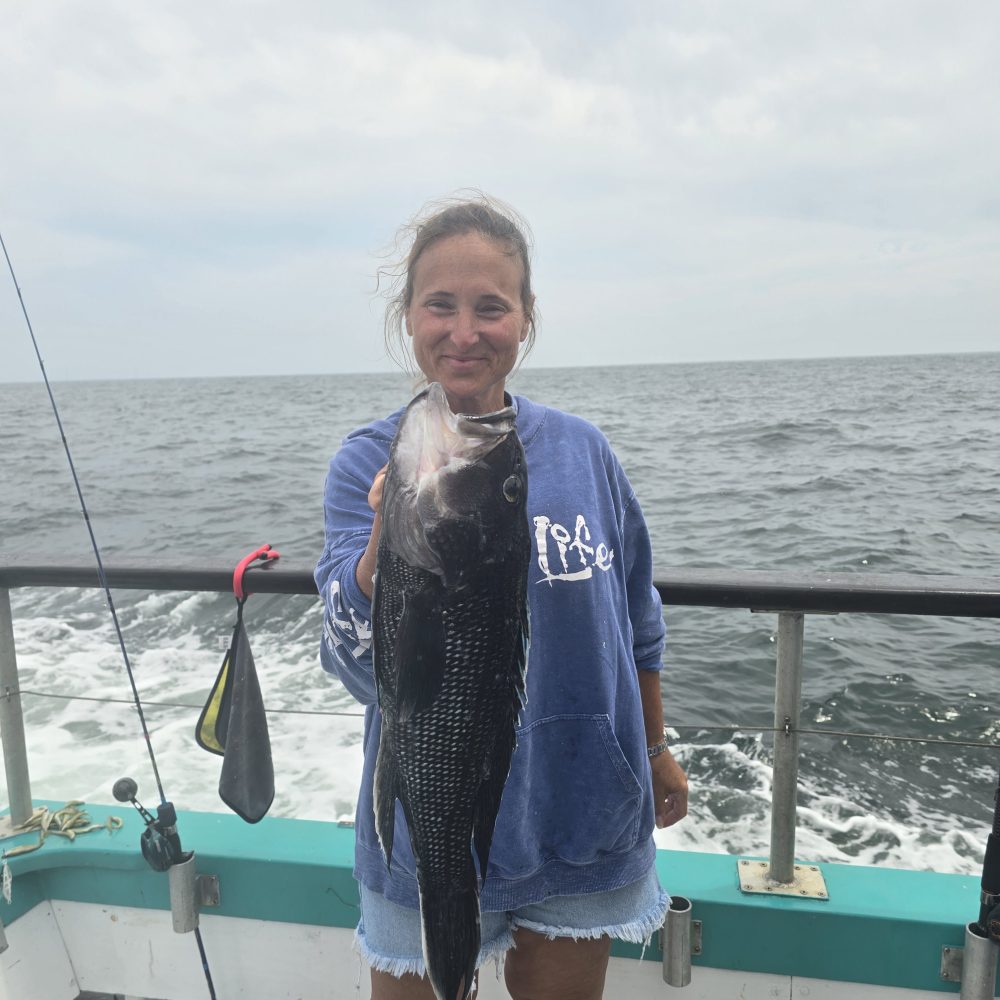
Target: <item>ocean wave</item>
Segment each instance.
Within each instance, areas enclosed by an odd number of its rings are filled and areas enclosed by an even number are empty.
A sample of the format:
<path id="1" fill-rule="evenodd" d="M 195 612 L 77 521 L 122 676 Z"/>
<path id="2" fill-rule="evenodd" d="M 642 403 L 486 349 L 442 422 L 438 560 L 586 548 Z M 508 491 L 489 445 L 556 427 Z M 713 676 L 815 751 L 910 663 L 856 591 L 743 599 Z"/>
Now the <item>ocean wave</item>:
<path id="1" fill-rule="evenodd" d="M 996 575 L 995 499 L 1000 493 L 993 453 L 1000 354 L 973 358 L 845 359 L 810 362 L 523 371 L 514 391 L 589 417 L 607 432 L 642 501 L 658 566 L 802 571 Z M 332 452 L 349 429 L 400 406 L 409 389 L 398 376 L 231 379 L 61 385 L 70 436 L 104 553 L 153 559 L 183 553 L 233 560 L 265 540 L 308 566 L 322 548 L 322 484 Z M 692 772 L 692 819 L 658 836 L 665 844 L 766 854 L 776 621 L 774 614 L 669 607 L 663 688 L 669 717 L 682 735 L 677 751 Z M 1000 737 L 995 675 L 1000 626 L 997 622 L 842 615 L 806 617 L 803 725 L 808 728 L 996 742 Z M 802 738 L 801 848 L 812 857 L 973 871 L 992 792 L 995 751 L 843 738 L 827 733 Z M 130 770 L 149 794 L 152 778 L 128 684 L 100 593 L 47 588 L 11 593 L 22 687 L 77 697 L 120 698 L 121 704 L 24 696 L 33 789 L 38 796 L 108 800 L 112 781 Z M 328 819 L 353 813 L 361 762 L 361 708 L 317 664 L 321 609 L 316 599 L 256 597 L 247 605 L 247 622 L 267 704 L 276 764 L 276 814 Z M 192 730 L 229 638 L 235 606 L 232 595 L 115 593 L 142 699 L 195 707 L 149 706 L 148 717 L 169 794 L 188 808 L 218 809 L 218 760 L 195 747 Z M 0 435 L 12 475 L 0 479 L 0 518 L 7 553 L 89 560 L 84 524 L 39 387 L 14 386 L 0 398 Z M 743 728 L 697 733 L 680 726 L 727 724 Z M 286 709 L 344 715 L 284 715 Z M 231 405 L 253 396 L 254 407 Z"/>

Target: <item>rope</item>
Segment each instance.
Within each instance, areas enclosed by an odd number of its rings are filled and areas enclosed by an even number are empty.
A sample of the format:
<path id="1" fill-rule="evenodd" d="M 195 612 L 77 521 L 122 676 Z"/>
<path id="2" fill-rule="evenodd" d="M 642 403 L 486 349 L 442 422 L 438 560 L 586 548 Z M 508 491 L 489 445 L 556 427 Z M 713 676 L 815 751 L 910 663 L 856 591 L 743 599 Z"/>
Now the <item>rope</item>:
<path id="1" fill-rule="evenodd" d="M 911 743 L 993 750 L 1000 749 L 1000 743 L 944 739 L 932 737 L 917 737 L 827 729 L 796 728 L 789 731 L 796 734 L 830 736 L 896 743 Z M 784 733 L 785 729 L 769 726 L 731 723 L 723 725 L 667 725 L 676 731 L 695 731 L 726 732 L 743 730 L 774 733 Z M 25 689 L 6 691 L 3 696 L 25 695 L 52 699 L 132 705 L 131 700 L 88 696 L 58 694 Z M 279 707 L 266 707 L 267 715 L 287 715 L 320 716 L 364 719 L 364 713 L 328 710 L 295 709 Z M 151 701 L 143 701 L 146 707 L 187 709 L 200 712 L 203 706 L 186 703 Z"/>
<path id="2" fill-rule="evenodd" d="M 133 705 L 132 700 L 89 696 L 59 694 L 23 689 L 15 691 L 7 691 L 1 696 L 27 695 L 53 699 L 86 701 L 115 704 Z M 343 717 L 364 719 L 364 713 L 323 710 L 293 709 L 265 707 L 266 714 L 310 715 Z M 148 707 L 178 708 L 189 709 L 200 712 L 204 706 L 184 703 L 153 701 L 146 700 L 142 703 Z"/>
<path id="3" fill-rule="evenodd" d="M 787 730 L 788 734 L 798 734 L 836 736 L 887 742 L 914 743 L 995 750 L 1000 748 L 1000 743 L 954 740 L 940 738 L 899 736 L 887 734 L 865 733 L 827 729 L 796 728 Z M 729 725 L 668 725 L 668 728 L 689 731 L 693 730 L 718 731 L 746 730 L 786 734 L 786 729 L 772 726 L 727 724 Z"/>

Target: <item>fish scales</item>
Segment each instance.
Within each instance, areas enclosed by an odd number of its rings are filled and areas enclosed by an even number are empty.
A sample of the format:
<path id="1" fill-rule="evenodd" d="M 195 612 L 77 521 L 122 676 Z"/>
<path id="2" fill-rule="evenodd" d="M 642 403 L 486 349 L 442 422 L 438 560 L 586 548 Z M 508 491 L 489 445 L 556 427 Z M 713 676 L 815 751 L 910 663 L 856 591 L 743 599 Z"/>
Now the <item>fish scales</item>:
<path id="1" fill-rule="evenodd" d="M 527 581 L 530 541 L 525 504 L 527 484 L 523 450 L 515 432 L 513 409 L 475 418 L 452 415 L 441 387 L 434 384 L 414 399 L 402 417 L 391 452 L 384 490 L 373 609 L 375 668 L 382 722 L 375 779 L 376 826 L 388 863 L 391 867 L 396 799 L 401 803 L 416 864 L 425 958 L 429 977 L 439 1000 L 462 1000 L 470 993 L 479 947 L 479 875 L 485 875 L 496 817 L 515 744 L 515 729 L 523 698 L 528 636 Z"/>

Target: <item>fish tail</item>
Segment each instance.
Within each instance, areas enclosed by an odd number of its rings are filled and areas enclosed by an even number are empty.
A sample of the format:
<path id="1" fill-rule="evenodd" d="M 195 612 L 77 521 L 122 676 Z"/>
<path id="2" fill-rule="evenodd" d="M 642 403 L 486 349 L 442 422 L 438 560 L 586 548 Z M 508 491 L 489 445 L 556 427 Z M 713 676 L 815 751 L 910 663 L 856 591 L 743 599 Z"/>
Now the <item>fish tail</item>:
<path id="1" fill-rule="evenodd" d="M 475 982 L 476 965 L 480 947 L 480 906 L 474 871 L 472 871 L 472 886 L 464 890 L 444 890 L 433 887 L 422 888 L 420 894 L 424 956 L 429 978 L 438 1000 L 466 1000 L 470 995 Z"/>

